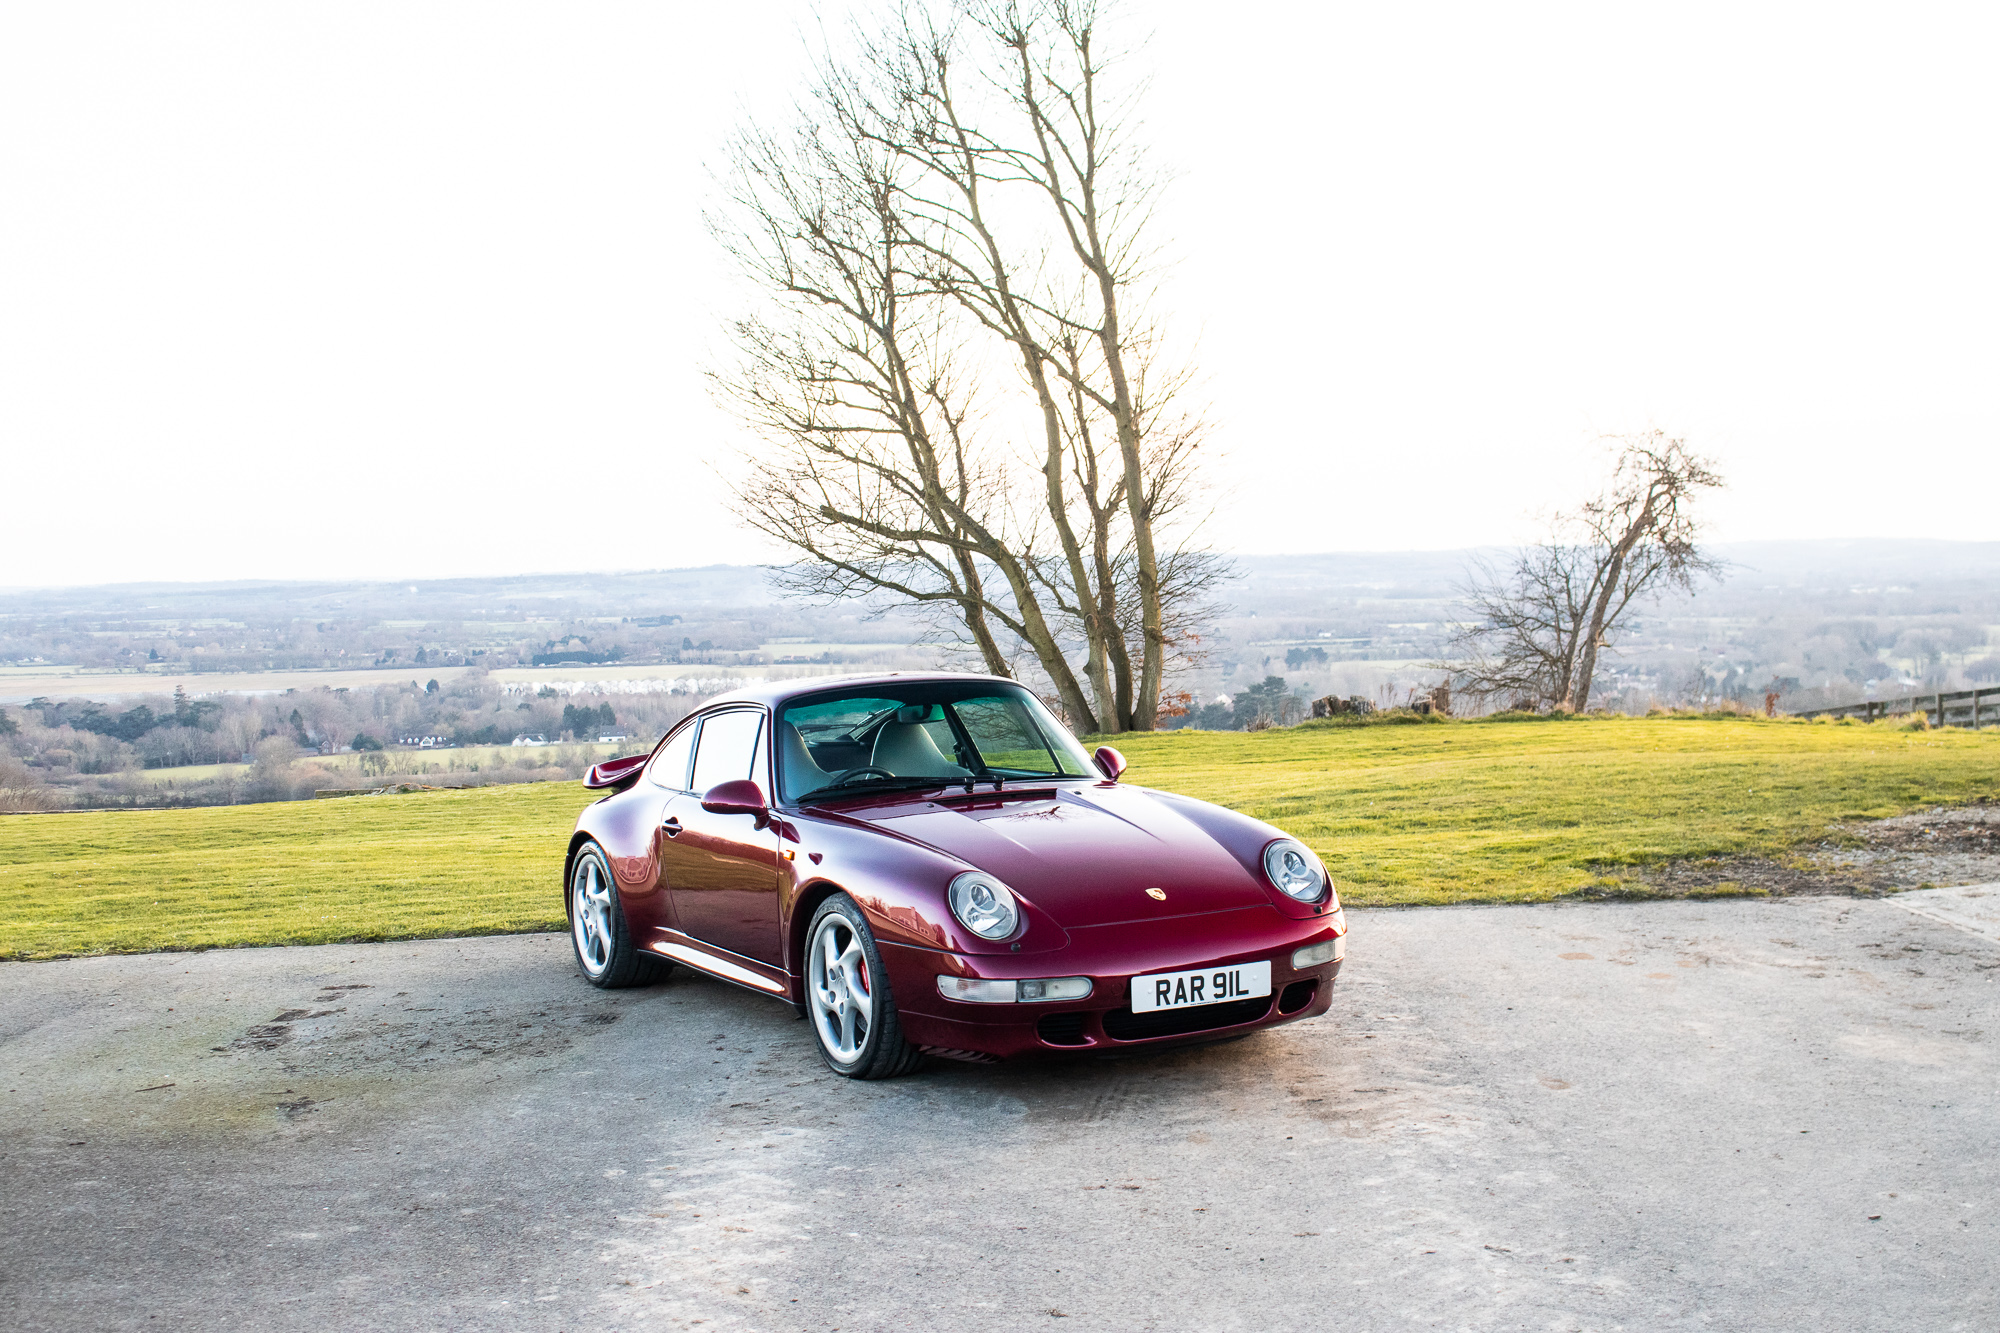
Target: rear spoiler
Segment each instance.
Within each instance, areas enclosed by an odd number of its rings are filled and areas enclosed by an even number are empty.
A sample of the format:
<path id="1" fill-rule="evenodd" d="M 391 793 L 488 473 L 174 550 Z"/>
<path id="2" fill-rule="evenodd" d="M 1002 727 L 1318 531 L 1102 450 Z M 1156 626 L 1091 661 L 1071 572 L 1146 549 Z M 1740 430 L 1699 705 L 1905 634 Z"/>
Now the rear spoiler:
<path id="1" fill-rule="evenodd" d="M 586 788 L 595 790 L 606 789 L 622 791 L 636 782 L 650 756 L 649 752 L 604 761 L 592 766 L 583 780 Z"/>

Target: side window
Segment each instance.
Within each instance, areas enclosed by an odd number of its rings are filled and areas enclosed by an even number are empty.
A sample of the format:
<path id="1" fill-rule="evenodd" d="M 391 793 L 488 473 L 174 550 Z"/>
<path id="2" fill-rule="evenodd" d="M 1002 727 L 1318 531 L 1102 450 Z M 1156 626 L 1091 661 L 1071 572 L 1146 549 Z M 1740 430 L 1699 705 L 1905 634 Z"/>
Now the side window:
<path id="1" fill-rule="evenodd" d="M 752 777 L 752 766 L 763 719 L 760 711 L 736 710 L 711 715 L 703 721 L 694 764 L 694 772 L 690 789 L 700 795 L 723 781 Z"/>
<path id="2" fill-rule="evenodd" d="M 690 723 L 667 742 L 651 765 L 649 771 L 652 781 L 663 787 L 675 790 L 687 790 L 687 778 L 697 727 Z"/>

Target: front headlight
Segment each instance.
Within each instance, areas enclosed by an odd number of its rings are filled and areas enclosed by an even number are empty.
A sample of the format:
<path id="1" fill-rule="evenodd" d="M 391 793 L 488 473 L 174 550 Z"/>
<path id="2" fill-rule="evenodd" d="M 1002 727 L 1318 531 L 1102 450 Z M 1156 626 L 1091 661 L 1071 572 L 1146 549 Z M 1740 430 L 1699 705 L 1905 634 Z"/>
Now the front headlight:
<path id="1" fill-rule="evenodd" d="M 996 878 L 981 871 L 968 871 L 956 877 L 950 884 L 948 895 L 952 912 L 965 927 L 982 938 L 992 940 L 1002 939 L 1014 932 L 1019 919 L 1017 904 L 1010 890 Z"/>
<path id="2" fill-rule="evenodd" d="M 1327 878 L 1316 857 L 1303 845 L 1292 839 L 1282 839 L 1269 844 L 1264 853 L 1265 870 L 1272 884 L 1290 897 L 1303 902 L 1315 902 L 1325 893 Z"/>

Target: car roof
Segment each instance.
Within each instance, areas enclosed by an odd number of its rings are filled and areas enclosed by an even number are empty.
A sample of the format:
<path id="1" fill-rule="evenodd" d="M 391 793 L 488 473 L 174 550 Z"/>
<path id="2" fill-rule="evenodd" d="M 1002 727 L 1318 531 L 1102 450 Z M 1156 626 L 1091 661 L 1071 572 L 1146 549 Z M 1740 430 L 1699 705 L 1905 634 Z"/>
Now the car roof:
<path id="1" fill-rule="evenodd" d="M 702 711 L 729 704 L 752 703 L 775 707 L 801 696 L 823 693 L 832 690 L 929 682 L 958 682 L 989 681 L 999 684 L 1019 686 L 1019 682 L 1004 677 L 973 673 L 937 671 L 921 672 L 893 672 L 800 678 L 746 687 L 715 696 L 703 704 Z"/>

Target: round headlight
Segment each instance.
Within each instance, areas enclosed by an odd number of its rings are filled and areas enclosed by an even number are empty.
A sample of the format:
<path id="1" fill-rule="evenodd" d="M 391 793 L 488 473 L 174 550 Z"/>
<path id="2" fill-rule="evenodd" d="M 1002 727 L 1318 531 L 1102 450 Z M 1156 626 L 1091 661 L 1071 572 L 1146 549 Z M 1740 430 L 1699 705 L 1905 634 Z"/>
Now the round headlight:
<path id="1" fill-rule="evenodd" d="M 1284 839 L 1272 843 L 1264 852 L 1264 863 L 1267 875 L 1274 886 L 1287 895 L 1302 902 L 1314 902 L 1325 892 L 1327 880 L 1317 858 L 1303 845 L 1293 840 Z"/>
<path id="2" fill-rule="evenodd" d="M 974 934 L 989 940 L 1001 939 L 1013 933 L 1019 920 L 1017 904 L 1010 890 L 996 878 L 980 871 L 969 871 L 956 877 L 949 886 L 950 906 L 957 919 Z"/>

